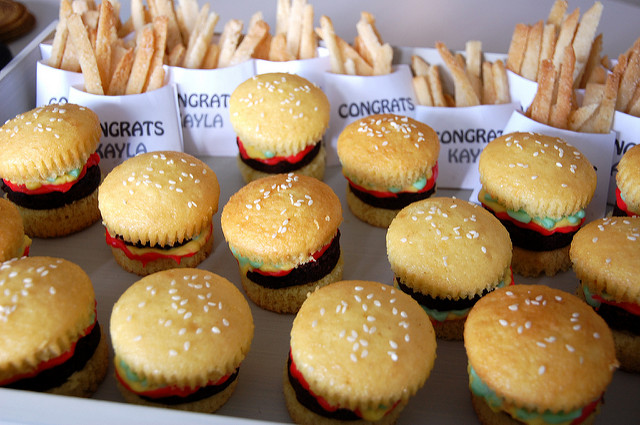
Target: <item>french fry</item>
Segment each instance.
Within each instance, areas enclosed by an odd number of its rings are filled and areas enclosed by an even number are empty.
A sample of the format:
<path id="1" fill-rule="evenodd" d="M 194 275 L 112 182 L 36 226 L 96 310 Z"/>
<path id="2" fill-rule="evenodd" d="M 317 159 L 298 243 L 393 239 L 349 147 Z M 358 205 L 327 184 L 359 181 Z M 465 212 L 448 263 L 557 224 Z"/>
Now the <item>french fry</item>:
<path id="1" fill-rule="evenodd" d="M 100 4 L 100 15 L 98 23 L 95 48 L 95 54 L 103 88 L 104 87 L 109 87 L 110 79 L 111 57 L 112 37 L 115 33 L 115 19 L 113 15 L 113 8 L 110 2 L 106 0 Z"/>
<path id="2" fill-rule="evenodd" d="M 427 75 L 434 106 L 441 107 L 447 106 L 447 102 L 445 98 L 443 89 L 440 78 L 438 65 L 432 65 L 429 70 Z"/>
<path id="3" fill-rule="evenodd" d="M 127 83 L 125 94 L 138 94 L 142 92 L 146 80 L 154 50 L 154 32 L 152 26 L 145 26 L 141 31 L 137 38 L 137 44 L 131 73 Z"/>
<path id="4" fill-rule="evenodd" d="M 166 16 L 168 19 L 167 41 L 166 43 L 169 49 L 171 49 L 177 44 L 184 44 L 182 38 L 175 13 L 172 0 L 154 0 L 157 10 L 156 14 L 152 16 Z"/>
<path id="5" fill-rule="evenodd" d="M 560 27 L 565 16 L 565 14 L 568 8 L 568 0 L 556 0 L 553 5 L 548 16 L 547 20 L 547 24 L 553 25 L 557 31 Z"/>
<path id="6" fill-rule="evenodd" d="M 229 61 L 229 65 L 236 65 L 250 59 L 254 51 L 260 42 L 265 38 L 269 31 L 269 26 L 264 20 L 259 20 L 254 25 L 249 28 L 247 33 Z"/>
<path id="7" fill-rule="evenodd" d="M 600 63 L 600 57 L 602 52 L 603 38 L 602 34 L 600 34 L 593 40 L 587 61 L 585 65 L 583 74 L 578 84 L 578 88 L 585 88 L 589 82 L 604 82 L 605 80 L 601 78 L 604 70 Z"/>
<path id="8" fill-rule="evenodd" d="M 482 63 L 482 94 L 481 98 L 483 104 L 496 104 L 496 93 L 494 81 L 493 71 L 493 67 L 492 63 L 486 61 Z"/>
<path id="9" fill-rule="evenodd" d="M 134 53 L 134 48 L 124 49 L 124 54 L 120 58 L 116 65 L 111 77 L 107 92 L 108 95 L 123 95 L 125 94 L 127 82 L 133 65 Z"/>
<path id="10" fill-rule="evenodd" d="M 180 66 L 183 64 L 184 58 L 186 55 L 186 48 L 181 44 L 177 44 L 174 48 L 170 50 L 168 58 L 168 64 L 171 66 Z"/>
<path id="11" fill-rule="evenodd" d="M 75 49 L 78 53 L 78 59 L 83 73 L 85 90 L 89 93 L 103 95 L 104 91 L 102 84 L 95 54 L 90 43 L 87 31 L 80 15 L 73 13 L 67 19 L 69 34 Z"/>
<path id="12" fill-rule="evenodd" d="M 274 61 L 287 61 L 295 59 L 290 53 L 287 49 L 286 44 L 286 36 L 283 32 L 272 37 L 271 42 L 269 53 L 269 60 Z"/>
<path id="13" fill-rule="evenodd" d="M 68 36 L 67 19 L 68 15 L 72 13 L 72 8 L 70 0 L 61 0 L 59 10 L 59 21 L 57 25 L 52 46 L 50 57 L 48 61 L 48 65 L 54 68 L 60 68 L 62 61 L 64 50 Z"/>
<path id="14" fill-rule="evenodd" d="M 538 63 L 539 64 L 546 59 L 552 59 L 555 48 L 556 40 L 556 28 L 551 24 L 545 24 L 543 28 L 543 32 L 540 49 L 540 53 Z"/>
<path id="15" fill-rule="evenodd" d="M 219 15 L 214 12 L 210 12 L 206 17 L 196 34 L 195 28 L 190 37 L 189 44 L 184 61 L 184 66 L 187 68 L 199 68 L 203 61 L 214 34 L 214 29 L 219 19 Z"/>
<path id="16" fill-rule="evenodd" d="M 534 120 L 541 123 L 548 124 L 553 97 L 556 75 L 556 71 L 552 61 L 550 60 L 546 60 L 541 63 L 540 71 L 538 77 L 538 88 L 533 101 L 528 111 L 528 115 Z"/>
<path id="17" fill-rule="evenodd" d="M 460 107 L 480 105 L 480 101 L 465 71 L 446 46 L 441 42 L 436 42 L 436 48 L 440 55 L 452 74 L 454 82 L 455 98 L 455 105 Z"/>
<path id="18" fill-rule="evenodd" d="M 640 84 L 637 88 L 626 112 L 631 115 L 638 117 L 640 117 Z"/>
<path id="19" fill-rule="evenodd" d="M 543 33 L 543 25 L 542 21 L 539 21 L 532 26 L 529 32 L 525 52 L 521 66 L 520 75 L 525 78 L 534 81 L 537 79 L 537 75 L 539 64 Z"/>
<path id="20" fill-rule="evenodd" d="M 186 47 L 186 55 L 187 57 L 191 55 L 191 51 L 194 49 L 194 45 L 197 41 L 199 36 L 202 32 L 206 23 L 209 18 L 210 5 L 209 3 L 205 3 L 198 13 L 198 14 L 193 25 L 188 33 Z M 203 41 L 209 42 L 209 40 L 200 40 Z"/>
<path id="21" fill-rule="evenodd" d="M 374 70 L 372 66 L 364 60 L 364 58 L 351 46 L 347 42 L 341 38 L 336 36 L 335 38 L 339 49 L 341 58 L 345 58 L 344 60 L 350 59 L 354 63 L 356 71 L 356 75 L 367 76 L 374 75 Z"/>
<path id="22" fill-rule="evenodd" d="M 530 27 L 526 24 L 518 23 L 515 26 L 507 55 L 507 61 L 506 65 L 508 69 L 515 73 L 519 74 L 523 59 Z"/>
<path id="23" fill-rule="evenodd" d="M 211 43 L 208 47 L 204 58 L 202 64 L 202 69 L 212 69 L 216 68 L 218 63 L 219 47 L 216 43 Z"/>
<path id="24" fill-rule="evenodd" d="M 338 46 L 338 38 L 335 32 L 331 19 L 328 17 L 323 15 L 320 19 L 320 29 L 321 37 L 324 41 L 329 52 L 332 73 L 342 74 L 345 73 L 343 58 L 342 53 Z"/>
<path id="25" fill-rule="evenodd" d="M 198 19 L 200 13 L 197 0 L 179 0 L 177 9 L 176 10 L 176 18 L 183 41 L 187 42 L 188 41 L 192 31 L 196 26 L 196 22 Z M 208 15 L 209 3 L 205 3 L 202 8 L 206 8 Z"/>
<path id="26" fill-rule="evenodd" d="M 146 21 L 145 10 L 144 5 L 142 0 L 131 0 L 131 15 L 133 27 L 137 31 L 141 30 L 147 22 Z"/>
<path id="27" fill-rule="evenodd" d="M 269 55 L 272 38 L 271 34 L 267 33 L 263 39 L 256 47 L 252 56 L 254 58 L 258 59 L 269 60 Z"/>
<path id="28" fill-rule="evenodd" d="M 229 66 L 231 58 L 232 58 L 238 44 L 243 26 L 242 20 L 232 19 L 226 23 L 219 41 L 220 51 L 218 62 L 218 67 L 221 68 Z"/>
<path id="29" fill-rule="evenodd" d="M 60 70 L 61 69 L 73 72 L 80 72 L 81 70 L 79 60 L 71 39 L 70 37 L 67 37 L 67 42 L 66 42 L 62 59 L 60 66 Z"/>
<path id="30" fill-rule="evenodd" d="M 620 57 L 618 63 L 617 68 L 624 69 L 620 82 L 616 103 L 616 109 L 620 111 L 626 111 L 633 96 L 635 88 L 640 77 L 640 50 L 638 51 L 631 51 L 627 61 L 626 58 Z"/>
<path id="31" fill-rule="evenodd" d="M 428 81 L 426 76 L 423 75 L 419 76 L 414 76 L 412 82 L 413 82 L 413 86 L 416 96 L 417 101 L 419 105 L 428 106 L 433 106 L 433 101 L 430 90 Z"/>
<path id="32" fill-rule="evenodd" d="M 560 68 L 563 59 L 562 56 L 564 53 L 567 46 L 571 44 L 579 21 L 579 9 L 575 9 L 562 23 L 555 47 L 553 59 L 553 64 L 556 69 Z"/>
<path id="33" fill-rule="evenodd" d="M 275 34 L 286 34 L 288 28 L 289 16 L 291 5 L 290 0 L 277 0 L 276 19 L 276 27 Z"/>
<path id="34" fill-rule="evenodd" d="M 562 129 L 567 129 L 569 116 L 572 109 L 573 91 L 573 78 L 576 59 L 572 46 L 566 46 L 563 58 L 563 62 L 561 66 L 556 99 L 555 103 L 551 108 L 548 124 L 554 127 Z"/>
<path id="35" fill-rule="evenodd" d="M 415 76 L 425 76 L 428 74 L 430 65 L 422 58 L 417 55 L 412 55 L 411 60 L 411 67 L 413 71 Z"/>
<path id="36" fill-rule="evenodd" d="M 312 5 L 306 4 L 303 10 L 299 55 L 297 56 L 301 59 L 309 59 L 317 56 L 317 38 L 314 29 L 314 10 Z"/>
<path id="37" fill-rule="evenodd" d="M 165 74 L 163 66 L 166 48 L 166 43 L 168 31 L 168 18 L 165 16 L 160 16 L 155 18 L 153 22 L 154 44 L 154 52 L 149 66 L 150 70 L 148 77 L 143 88 L 144 92 L 154 90 L 163 86 L 164 82 Z"/>
<path id="38" fill-rule="evenodd" d="M 580 81 L 586 64 L 588 60 L 592 44 L 596 35 L 597 28 L 599 24 L 603 9 L 603 4 L 597 1 L 583 15 L 578 26 L 572 43 L 573 49 L 575 53 L 576 61 L 573 78 L 576 83 Z"/>
<path id="39" fill-rule="evenodd" d="M 466 66 L 466 73 L 479 99 L 481 99 L 482 93 L 482 43 L 479 41 L 473 40 L 475 41 L 469 41 L 465 44 Z"/>
<path id="40" fill-rule="evenodd" d="M 290 54 L 295 57 L 298 57 L 300 46 L 302 27 L 302 18 L 304 7 L 306 0 L 293 0 L 291 6 L 289 13 L 286 38 L 287 42 L 287 48 Z"/>
<path id="41" fill-rule="evenodd" d="M 608 75 L 605 85 L 604 94 L 603 98 L 599 106 L 592 119 L 586 122 L 580 129 L 581 131 L 599 133 L 608 133 L 612 126 L 615 110 L 616 100 L 622 69 L 618 67 Z"/>
<path id="42" fill-rule="evenodd" d="M 569 130 L 574 131 L 580 131 L 580 128 L 594 115 L 596 111 L 600 104 L 589 104 L 581 107 L 572 111 L 569 118 L 568 125 Z"/>
<path id="43" fill-rule="evenodd" d="M 583 107 L 584 106 L 592 104 L 600 104 L 604 96 L 604 91 L 605 85 L 598 83 L 588 83 L 586 86 L 582 102 Z"/>
<path id="44" fill-rule="evenodd" d="M 352 58 L 347 58 L 344 63 L 345 73 L 348 75 L 357 75 L 357 72 L 355 63 Z"/>
<path id="45" fill-rule="evenodd" d="M 493 63 L 492 68 L 493 74 L 492 72 L 496 96 L 495 104 L 505 104 L 511 102 L 508 79 L 505 66 L 501 60 L 498 60 Z"/>

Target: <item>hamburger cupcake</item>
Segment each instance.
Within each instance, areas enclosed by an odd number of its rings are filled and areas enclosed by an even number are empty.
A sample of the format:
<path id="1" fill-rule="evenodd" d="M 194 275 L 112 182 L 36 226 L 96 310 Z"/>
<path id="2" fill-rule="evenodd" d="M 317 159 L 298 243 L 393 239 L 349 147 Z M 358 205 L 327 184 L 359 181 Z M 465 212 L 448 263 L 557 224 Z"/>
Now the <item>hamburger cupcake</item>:
<path id="1" fill-rule="evenodd" d="M 249 298 L 262 308 L 281 313 L 295 313 L 310 292 L 315 288 L 342 279 L 343 264 L 339 227 L 342 221 L 342 211 L 339 199 L 329 186 L 313 177 L 291 174 L 280 174 L 259 179 L 248 184 L 232 195 L 222 212 L 221 219 L 222 230 L 232 253 L 238 262 L 242 284 Z"/>
<path id="2" fill-rule="evenodd" d="M 524 423 L 547 424 L 575 424 L 592 423 L 602 401 L 604 391 L 611 381 L 613 373 L 617 366 L 612 336 L 606 324 L 588 305 L 569 293 L 541 285 L 515 285 L 508 288 L 501 288 L 482 298 L 469 313 L 464 332 L 464 342 L 468 359 L 469 383 L 474 408 L 482 424 L 520 424 Z"/>
<path id="3" fill-rule="evenodd" d="M 481 297 L 498 288 L 513 284 L 512 274 L 510 269 L 512 248 L 508 232 L 494 216 L 476 204 L 458 199 L 435 197 L 413 203 L 401 210 L 389 226 L 386 236 L 387 254 L 394 276 L 394 285 L 415 299 L 429 315 L 438 337 L 443 339 L 462 340 L 465 320 L 470 309 Z"/>
<path id="4" fill-rule="evenodd" d="M 337 152 L 342 168 L 343 173 L 348 182 L 347 193 L 347 202 L 354 215 L 361 220 L 378 227 L 388 227 L 395 215 L 404 207 L 413 202 L 427 198 L 435 193 L 438 170 L 437 162 L 440 146 L 436 132 L 427 125 L 407 117 L 390 114 L 381 114 L 363 118 L 348 125 L 340 134 L 337 143 Z"/>
<path id="5" fill-rule="evenodd" d="M 52 104 L 26 112 L 6 122 L 0 130 L 0 175 L 5 196 L 17 205 L 22 216 L 26 234 L 32 237 L 56 237 L 70 234 L 88 227 L 100 218 L 97 202 L 97 191 L 101 178 L 98 155 L 95 151 L 98 145 L 101 133 L 98 117 L 93 111 L 84 107 L 68 103 L 63 105 Z"/>
<path id="6" fill-rule="evenodd" d="M 3 289 L 0 293 L 0 387 L 44 392 L 70 396 L 88 397 L 94 393 L 105 376 L 108 368 L 108 350 L 105 336 L 97 320 L 96 303 L 93 286 L 87 274 L 78 266 L 66 260 L 47 257 L 26 257 L 0 263 L 0 282 Z"/>
<path id="7" fill-rule="evenodd" d="M 535 133 L 510 133 L 497 138 L 487 144 L 480 155 L 479 170 L 482 188 L 478 195 L 479 201 L 500 220 L 509 232 L 513 246 L 512 268 L 515 272 L 524 276 L 537 276 L 543 273 L 549 276 L 570 269 L 569 248 L 572 237 L 584 222 L 586 208 L 593 196 L 596 186 L 596 174 L 592 165 L 580 151 L 559 138 Z"/>
<path id="8" fill-rule="evenodd" d="M 232 93 L 229 100 L 230 121 L 236 133 L 239 152 L 237 164 L 246 183 L 258 178 L 273 174 L 293 172 L 322 179 L 324 175 L 326 154 L 322 142 L 322 138 L 328 127 L 330 112 L 329 102 L 322 90 L 304 78 L 294 74 L 276 73 L 268 73 L 255 76 L 240 84 Z"/>
<path id="9" fill-rule="evenodd" d="M 613 215 L 618 216 L 640 216 L 640 147 L 637 145 L 630 149 L 624 154 L 617 167 L 616 182 L 616 204 L 614 208 Z"/>
<path id="10" fill-rule="evenodd" d="M 233 284 L 224 278 L 208 271 L 181 268 L 158 272 L 142 278 L 127 289 L 113 307 L 110 325 L 111 337 L 115 354 L 114 363 L 118 387 L 125 399 L 131 403 L 202 412 L 213 412 L 222 406 L 231 396 L 237 384 L 240 365 L 250 348 L 254 330 L 253 320 L 249 306 L 242 294 Z"/>
<path id="11" fill-rule="evenodd" d="M 409 400 L 424 384 L 432 369 L 436 355 L 436 341 L 433 328 L 427 316 L 417 303 L 405 294 L 381 283 L 355 280 L 338 282 L 319 289 L 309 295 L 294 319 L 290 337 L 290 351 L 283 378 L 286 405 L 293 421 L 299 424 L 393 424 Z"/>
<path id="12" fill-rule="evenodd" d="M 100 186 L 99 206 L 106 232 L 106 242 L 111 248 L 116 262 L 126 270 L 139 275 L 145 275 L 158 271 L 176 267 L 194 267 L 208 257 L 213 247 L 213 230 L 212 217 L 217 212 L 220 189 L 216 175 L 204 162 L 188 154 L 170 151 L 145 153 L 126 160 L 111 171 Z"/>
<path id="13" fill-rule="evenodd" d="M 3 198 L 0 198 L 0 217 L 3 217 L 0 221 L 0 262 L 28 255 L 32 241 L 29 237 L 25 235 L 22 218 L 18 209 L 13 203 Z"/>
<path id="14" fill-rule="evenodd" d="M 631 217 L 625 218 L 614 217 L 592 221 L 577 232 L 571 244 L 570 255 L 574 270 L 581 283 L 578 293 L 606 322 L 612 331 L 616 349 L 616 355 L 623 369 L 640 373 L 640 217 Z"/>

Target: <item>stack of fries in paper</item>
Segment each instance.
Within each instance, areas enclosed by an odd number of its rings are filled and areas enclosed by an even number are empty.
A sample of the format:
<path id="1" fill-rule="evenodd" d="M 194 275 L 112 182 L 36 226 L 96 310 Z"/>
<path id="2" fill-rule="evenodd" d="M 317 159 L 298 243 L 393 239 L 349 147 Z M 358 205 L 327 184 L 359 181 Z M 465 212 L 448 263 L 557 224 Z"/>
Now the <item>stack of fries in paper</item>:
<path id="1" fill-rule="evenodd" d="M 388 74 L 392 72 L 393 50 L 389 43 L 384 43 L 375 25 L 375 19 L 373 15 L 367 12 L 361 12 L 361 18 L 356 25 L 357 35 L 352 46 L 336 34 L 331 19 L 326 16 L 320 18 L 320 27 L 315 30 L 325 43 L 330 55 L 331 69 L 333 73 L 367 76 Z"/>
<path id="2" fill-rule="evenodd" d="M 85 88 L 88 93 L 113 95 L 134 94 L 156 89 L 164 85 L 164 73 L 163 64 L 167 39 L 168 19 L 163 16 L 157 16 L 136 35 L 134 44 L 128 43 L 118 36 L 119 25 L 118 10 L 110 1 L 104 1 L 97 7 L 92 3 L 81 0 L 61 0 L 59 18 L 48 64 L 53 67 L 74 71 L 82 70 Z"/>
<path id="3" fill-rule="evenodd" d="M 529 79 L 537 81 L 538 85 L 535 97 L 525 114 L 534 120 L 558 128 L 581 132 L 598 133 L 608 133 L 611 129 L 624 64 L 619 63 L 609 72 L 608 58 L 600 57 L 602 48 L 602 36 L 596 34 L 603 8 L 601 2 L 597 2 L 580 18 L 579 8 L 567 15 L 567 0 L 556 0 L 550 12 L 545 25 L 541 21 L 532 26 L 521 24 L 516 25 L 508 52 L 507 68 Z M 578 88 L 585 88 L 582 104 L 578 105 L 575 91 Z"/>
<path id="4" fill-rule="evenodd" d="M 431 65 L 417 55 L 412 56 L 411 66 L 414 74 L 413 84 L 418 104 L 425 106 L 450 107 L 455 106 L 459 107 L 474 106 L 482 104 L 502 104 L 510 102 L 509 87 L 504 63 L 499 60 L 492 63 L 483 59 L 481 41 L 467 41 L 465 55 L 453 54 L 442 41 L 435 44 L 440 55 L 451 74 L 454 82 L 454 96 L 444 92 L 438 65 Z"/>

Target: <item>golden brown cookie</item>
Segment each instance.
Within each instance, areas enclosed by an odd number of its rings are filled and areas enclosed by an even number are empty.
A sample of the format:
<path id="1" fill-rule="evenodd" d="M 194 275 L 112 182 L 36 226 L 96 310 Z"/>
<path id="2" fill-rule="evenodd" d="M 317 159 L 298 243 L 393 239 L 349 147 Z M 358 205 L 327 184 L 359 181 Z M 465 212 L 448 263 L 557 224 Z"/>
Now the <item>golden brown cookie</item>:
<path id="1" fill-rule="evenodd" d="M 294 172 L 322 179 L 324 174 L 325 154 L 321 144 L 322 138 L 329 124 L 330 110 L 328 99 L 322 90 L 304 78 L 294 74 L 278 73 L 268 73 L 254 76 L 239 85 L 232 93 L 229 101 L 230 121 L 238 137 L 240 169 L 246 182 L 270 174 Z"/>
<path id="2" fill-rule="evenodd" d="M 338 197 L 328 185 L 312 177 L 294 174 L 278 174 L 251 182 L 232 195 L 222 211 L 221 220 L 222 230 L 232 253 L 238 261 L 242 282 L 248 296 L 257 304 L 263 308 L 283 313 L 292 313 L 297 311 L 309 292 L 319 286 L 341 279 L 343 263 L 339 240 L 339 226 L 342 221 L 342 208 Z"/>
<path id="3" fill-rule="evenodd" d="M 250 348 L 254 330 L 253 320 L 249 306 L 242 294 L 231 282 L 216 274 L 198 269 L 180 268 L 155 273 L 141 279 L 126 290 L 113 307 L 110 328 L 115 357 L 114 362 L 119 386 L 126 400 L 133 403 L 212 413 L 229 399 L 237 382 L 239 368 Z"/>
<path id="4" fill-rule="evenodd" d="M 616 353 L 623 369 L 640 372 L 640 217 L 612 217 L 596 220 L 586 225 L 577 232 L 571 244 L 570 256 L 574 270 L 581 283 L 578 293 L 607 323 L 613 332 L 616 345 Z"/>
<path id="5" fill-rule="evenodd" d="M 408 401 L 424 384 L 432 369 L 436 353 L 436 341 L 433 328 L 426 314 L 412 298 L 392 287 L 371 281 L 340 281 L 321 288 L 310 294 L 297 314 L 291 330 L 290 354 L 284 376 L 285 399 L 292 419 L 297 423 L 341 424 L 347 419 L 359 424 L 392 424 Z"/>
<path id="6" fill-rule="evenodd" d="M 147 153 L 128 159 L 110 172 L 101 184 L 99 194 L 99 207 L 107 233 L 107 243 L 111 246 L 118 263 L 127 270 L 142 275 L 173 267 L 194 267 L 207 257 L 212 249 L 212 217 L 217 212 L 220 189 L 216 175 L 204 162 L 188 154 L 169 151 Z"/>
<path id="7" fill-rule="evenodd" d="M 586 304 L 572 294 L 542 285 L 515 285 L 507 288 L 500 288 L 483 297 L 472 309 L 466 321 L 464 339 L 469 365 L 470 388 L 474 399 L 474 406 L 482 423 L 510 423 L 498 420 L 506 414 L 516 420 L 569 421 L 583 415 L 590 416 L 597 408 L 617 366 L 613 338 L 605 322 Z"/>
<path id="8" fill-rule="evenodd" d="M 108 353 L 105 336 L 98 323 L 95 307 L 96 303 L 93 287 L 87 274 L 78 266 L 66 260 L 48 257 L 25 257 L 0 263 L 0 280 L 4 289 L 0 294 L 0 333 L 4 336 L 0 341 L 0 385 L 4 387 L 86 397 L 93 393 L 104 378 L 108 367 Z"/>
<path id="9" fill-rule="evenodd" d="M 391 223 L 386 234 L 387 255 L 395 277 L 395 284 L 414 298 L 430 316 L 438 337 L 461 340 L 465 317 L 472 306 L 482 296 L 496 288 L 512 284 L 510 265 L 512 250 L 508 232 L 493 215 L 478 205 L 462 200 L 440 197 L 434 197 L 413 203 L 401 210 Z"/>
<path id="10" fill-rule="evenodd" d="M 379 114 L 360 119 L 348 125 L 340 134 L 337 144 L 337 150 L 343 173 L 348 180 L 347 201 L 352 212 L 360 219 L 370 224 L 380 227 L 387 227 L 399 210 L 410 203 L 427 197 L 434 193 L 437 174 L 437 162 L 440 146 L 436 132 L 425 124 L 408 117 L 390 114 Z"/>

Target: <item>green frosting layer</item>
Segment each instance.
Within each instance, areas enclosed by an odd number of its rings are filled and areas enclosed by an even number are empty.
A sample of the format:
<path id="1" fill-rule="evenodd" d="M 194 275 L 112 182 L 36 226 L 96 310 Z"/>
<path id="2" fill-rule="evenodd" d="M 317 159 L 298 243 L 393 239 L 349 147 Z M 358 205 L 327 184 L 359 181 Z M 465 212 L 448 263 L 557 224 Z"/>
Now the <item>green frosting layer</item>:
<path id="1" fill-rule="evenodd" d="M 507 208 L 507 214 L 513 219 L 526 224 L 533 221 L 548 230 L 552 229 L 560 221 L 565 219 L 568 220 L 571 225 L 575 225 L 579 224 L 586 214 L 583 208 L 575 214 L 562 217 L 559 219 L 555 219 L 548 217 L 532 217 L 522 209 L 515 211 Z M 486 192 L 484 197 L 486 201 L 494 202 L 498 203 L 498 200 L 494 199 Z"/>
<path id="2" fill-rule="evenodd" d="M 540 418 L 545 422 L 551 424 L 560 424 L 571 421 L 582 415 L 582 409 L 577 409 L 566 413 L 562 412 L 553 413 L 548 410 L 542 413 L 534 412 L 521 408 L 516 408 L 511 413 L 517 419 L 523 421 L 535 420 Z M 469 364 L 468 368 L 470 385 L 470 390 L 477 396 L 481 397 L 486 401 L 488 405 L 494 409 L 502 409 L 504 400 L 500 397 L 483 382 L 478 376 L 474 369 Z"/>
<path id="3" fill-rule="evenodd" d="M 136 373 L 132 371 L 128 365 L 123 361 L 120 359 L 119 363 L 121 371 L 124 372 L 126 380 L 130 382 L 135 382 L 145 387 L 147 387 L 148 384 L 146 379 L 140 379 L 140 378 Z"/>

